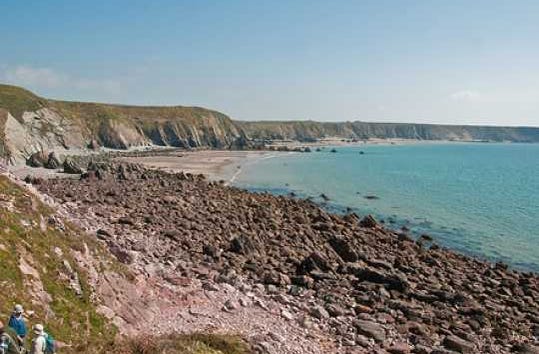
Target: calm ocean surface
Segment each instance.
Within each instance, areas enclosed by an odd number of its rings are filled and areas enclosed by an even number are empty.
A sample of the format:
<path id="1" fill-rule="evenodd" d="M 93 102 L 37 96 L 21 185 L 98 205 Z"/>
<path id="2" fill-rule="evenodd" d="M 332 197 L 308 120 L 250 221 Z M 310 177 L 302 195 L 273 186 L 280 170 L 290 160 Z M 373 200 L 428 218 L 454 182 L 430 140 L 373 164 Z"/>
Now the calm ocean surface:
<path id="1" fill-rule="evenodd" d="M 294 192 L 301 197 L 314 196 L 316 201 L 323 202 L 318 196 L 324 192 L 330 199 L 326 208 L 343 212 L 347 206 L 362 215 L 370 213 L 385 221 L 388 226 L 398 228 L 406 225 L 415 236 L 426 232 L 434 237 L 437 243 L 464 253 L 495 261 L 501 260 L 519 269 L 539 272 L 539 144 L 480 144 L 449 143 L 445 144 L 373 145 L 357 147 L 336 147 L 337 153 L 330 153 L 330 149 L 326 148 L 320 152 L 287 154 L 261 160 L 246 165 L 233 184 L 256 191 L 268 191 L 279 194 Z M 365 199 L 369 194 L 380 198 L 372 200 Z"/>

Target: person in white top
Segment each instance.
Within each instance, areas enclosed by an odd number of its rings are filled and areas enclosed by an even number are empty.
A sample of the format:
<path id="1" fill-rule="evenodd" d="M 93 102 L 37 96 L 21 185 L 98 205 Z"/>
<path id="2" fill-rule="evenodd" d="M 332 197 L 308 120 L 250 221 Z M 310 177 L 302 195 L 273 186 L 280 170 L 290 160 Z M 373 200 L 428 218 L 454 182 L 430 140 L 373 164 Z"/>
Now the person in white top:
<path id="1" fill-rule="evenodd" d="M 43 325 L 39 324 L 36 324 L 33 328 L 33 329 L 35 336 L 33 340 L 32 341 L 32 345 L 31 349 L 30 354 L 45 354 L 46 348 L 46 334 L 45 334 Z"/>

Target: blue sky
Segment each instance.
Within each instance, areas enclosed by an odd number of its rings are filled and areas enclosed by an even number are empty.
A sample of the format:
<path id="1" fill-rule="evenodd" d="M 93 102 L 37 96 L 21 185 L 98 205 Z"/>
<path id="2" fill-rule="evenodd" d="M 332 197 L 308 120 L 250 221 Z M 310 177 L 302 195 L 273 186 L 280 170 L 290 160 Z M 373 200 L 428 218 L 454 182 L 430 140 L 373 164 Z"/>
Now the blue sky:
<path id="1" fill-rule="evenodd" d="M 539 1 L 328 1 L 224 1 L 193 0 L 189 1 L 123 1 L 3 0 L 0 4 L 0 47 L 0 81 L 22 85 L 44 96 L 62 99 L 140 104 L 195 105 L 218 109 L 237 119 L 310 119 L 328 121 L 358 120 L 539 126 Z"/>

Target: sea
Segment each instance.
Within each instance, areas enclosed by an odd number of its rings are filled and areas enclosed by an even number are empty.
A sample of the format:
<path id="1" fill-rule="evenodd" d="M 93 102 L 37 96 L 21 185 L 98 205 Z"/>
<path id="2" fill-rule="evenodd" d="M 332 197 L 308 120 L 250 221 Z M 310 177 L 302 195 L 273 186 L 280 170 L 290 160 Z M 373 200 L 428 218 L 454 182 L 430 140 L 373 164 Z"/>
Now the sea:
<path id="1" fill-rule="evenodd" d="M 352 211 L 361 216 L 371 214 L 388 227 L 397 230 L 405 229 L 413 238 L 425 234 L 432 236 L 437 244 L 471 256 L 496 262 L 501 261 L 519 270 L 539 272 L 539 144 L 457 143 L 412 143 L 397 145 L 372 145 L 324 147 L 318 151 L 314 147 L 310 153 L 278 153 L 246 163 L 233 182 L 235 186 L 258 192 L 293 195 L 298 198 L 311 198 L 332 212 L 345 213 Z M 321 198 L 322 193 L 330 200 Z"/>

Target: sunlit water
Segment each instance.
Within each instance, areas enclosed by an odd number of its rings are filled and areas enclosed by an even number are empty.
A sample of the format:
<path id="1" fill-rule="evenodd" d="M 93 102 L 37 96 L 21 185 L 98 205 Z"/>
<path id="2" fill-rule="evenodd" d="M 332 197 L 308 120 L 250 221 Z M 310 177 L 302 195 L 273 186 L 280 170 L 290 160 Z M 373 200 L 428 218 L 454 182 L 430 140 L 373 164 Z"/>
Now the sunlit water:
<path id="1" fill-rule="evenodd" d="M 495 261 L 500 260 L 520 269 L 539 271 L 539 144 L 478 144 L 449 143 L 445 144 L 371 145 L 357 147 L 336 147 L 337 153 L 331 153 L 330 148 L 310 153 L 280 154 L 276 157 L 263 159 L 246 165 L 233 184 L 256 191 L 268 191 L 279 194 L 293 192 L 302 197 L 313 196 L 321 203 L 320 194 L 325 193 L 330 199 L 326 206 L 334 211 L 343 212 L 347 206 L 362 215 L 370 213 L 385 221 L 388 226 L 396 229 L 406 225 L 414 235 L 426 233 L 434 237 L 437 243 L 462 252 Z M 366 199 L 365 196 L 375 196 L 380 199 Z"/>

